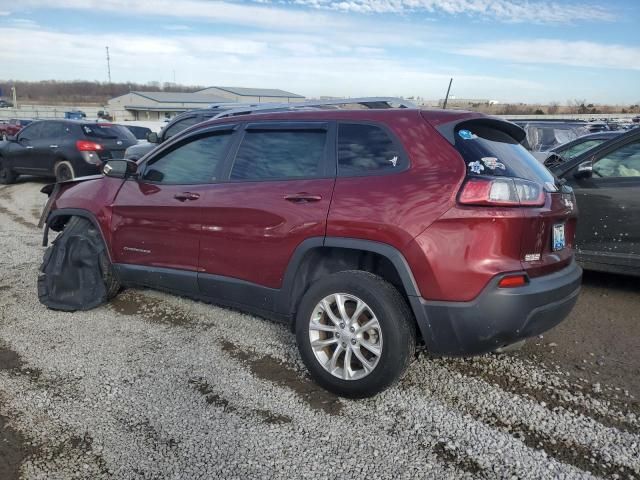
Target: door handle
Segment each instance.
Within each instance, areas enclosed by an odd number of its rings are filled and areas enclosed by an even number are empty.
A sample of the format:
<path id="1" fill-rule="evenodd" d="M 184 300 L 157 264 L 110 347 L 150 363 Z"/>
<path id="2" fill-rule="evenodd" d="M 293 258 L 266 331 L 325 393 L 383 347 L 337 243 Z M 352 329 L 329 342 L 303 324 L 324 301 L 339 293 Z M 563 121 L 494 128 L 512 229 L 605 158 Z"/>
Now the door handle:
<path id="1" fill-rule="evenodd" d="M 32 149 L 35 147 L 31 146 L 27 146 L 24 148 L 28 149 Z"/>
<path id="2" fill-rule="evenodd" d="M 49 145 L 50 148 L 58 148 L 58 145 Z"/>
<path id="3" fill-rule="evenodd" d="M 316 202 L 321 200 L 322 196 L 318 195 L 314 195 L 307 193 L 303 192 L 301 193 L 285 195 L 284 199 L 293 203 L 299 203 Z"/>
<path id="4" fill-rule="evenodd" d="M 180 201 L 195 200 L 199 199 L 200 195 L 197 193 L 186 192 L 182 192 L 174 195 L 174 198 Z"/>

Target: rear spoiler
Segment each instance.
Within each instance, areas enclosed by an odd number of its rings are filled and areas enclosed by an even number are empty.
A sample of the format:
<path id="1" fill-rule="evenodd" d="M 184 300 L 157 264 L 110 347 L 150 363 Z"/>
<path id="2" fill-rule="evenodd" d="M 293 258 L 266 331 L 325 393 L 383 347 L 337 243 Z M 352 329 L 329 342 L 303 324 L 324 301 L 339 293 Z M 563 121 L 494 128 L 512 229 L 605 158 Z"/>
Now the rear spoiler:
<path id="1" fill-rule="evenodd" d="M 512 122 L 501 119 L 489 117 L 482 117 L 478 118 L 457 120 L 439 125 L 435 127 L 441 135 L 442 135 L 453 145 L 455 145 L 455 131 L 463 127 L 471 129 L 475 126 L 484 126 L 494 128 L 503 132 L 510 136 L 516 141 L 521 144 L 526 140 L 526 133 L 524 129 Z"/>

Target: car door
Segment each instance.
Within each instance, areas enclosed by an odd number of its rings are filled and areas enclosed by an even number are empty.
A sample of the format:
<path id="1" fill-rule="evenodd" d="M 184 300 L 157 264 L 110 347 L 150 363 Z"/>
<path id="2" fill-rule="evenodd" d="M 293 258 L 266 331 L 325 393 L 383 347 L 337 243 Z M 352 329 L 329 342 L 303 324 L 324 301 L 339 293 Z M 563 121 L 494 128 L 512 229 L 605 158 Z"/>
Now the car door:
<path id="1" fill-rule="evenodd" d="M 13 168 L 20 173 L 37 173 L 35 150 L 34 144 L 39 141 L 40 136 L 41 122 L 30 124 L 18 133 L 15 141 L 11 142 L 9 149 L 9 157 Z"/>
<path id="2" fill-rule="evenodd" d="M 64 137 L 66 133 L 65 127 L 61 122 L 53 121 L 45 121 L 40 123 L 40 130 L 38 138 L 32 142 L 33 148 L 32 152 L 33 158 L 33 167 L 38 171 L 44 173 L 54 174 L 54 163 L 56 158 L 60 151 L 61 145 L 65 140 Z"/>
<path id="3" fill-rule="evenodd" d="M 591 173 L 582 167 L 583 173 L 574 174 L 580 167 L 576 167 L 567 178 L 574 189 L 579 210 L 579 217 L 576 234 L 576 246 L 580 257 L 587 261 L 614 265 L 623 269 L 629 267 L 640 268 L 640 140 L 636 140 L 599 153 L 590 161 Z"/>
<path id="4" fill-rule="evenodd" d="M 311 238 L 323 239 L 326 231 L 326 222 L 335 180 L 335 144 L 333 128 L 330 124 L 321 122 L 271 122 L 266 121 L 246 124 L 228 167 L 228 182 L 210 186 L 206 193 L 203 217 L 203 232 L 200 253 L 200 289 L 209 297 L 220 298 L 227 303 L 252 304 L 264 310 L 272 310 L 272 297 L 263 294 L 268 289 L 280 289 L 287 266 L 295 250 L 303 241 Z M 258 288 L 251 289 L 247 282 Z M 236 288 L 240 282 L 243 286 Z"/>
<path id="5" fill-rule="evenodd" d="M 203 218 L 203 198 L 210 185 L 218 180 L 219 172 L 233 136 L 233 127 L 225 127 L 196 133 L 167 144 L 140 166 L 138 178 L 125 181 L 114 202 L 112 222 L 114 262 L 138 267 L 139 271 L 147 272 L 150 286 L 189 291 L 197 289 L 196 275 Z M 174 283 L 176 278 L 184 278 L 180 282 Z"/>

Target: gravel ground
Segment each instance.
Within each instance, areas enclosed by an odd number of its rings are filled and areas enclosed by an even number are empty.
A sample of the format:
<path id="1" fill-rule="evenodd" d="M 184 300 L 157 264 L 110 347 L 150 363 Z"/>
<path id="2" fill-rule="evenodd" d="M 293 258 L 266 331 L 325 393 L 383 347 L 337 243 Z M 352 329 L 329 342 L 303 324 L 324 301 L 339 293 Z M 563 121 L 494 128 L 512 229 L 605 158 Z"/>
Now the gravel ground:
<path id="1" fill-rule="evenodd" d="M 555 331 L 529 342 L 521 353 L 468 359 L 432 359 L 422 352 L 401 384 L 372 399 L 351 402 L 326 393 L 307 379 L 292 336 L 284 326 L 230 310 L 148 290 L 126 290 L 111 303 L 88 312 L 67 313 L 48 311 L 37 300 L 35 282 L 43 249 L 36 223 L 44 198 L 38 191 L 43 183 L 27 182 L 0 189 L 0 478 L 345 478 L 640 478 L 639 333 L 640 302 L 637 287 L 613 277 L 590 276 L 573 316 Z"/>

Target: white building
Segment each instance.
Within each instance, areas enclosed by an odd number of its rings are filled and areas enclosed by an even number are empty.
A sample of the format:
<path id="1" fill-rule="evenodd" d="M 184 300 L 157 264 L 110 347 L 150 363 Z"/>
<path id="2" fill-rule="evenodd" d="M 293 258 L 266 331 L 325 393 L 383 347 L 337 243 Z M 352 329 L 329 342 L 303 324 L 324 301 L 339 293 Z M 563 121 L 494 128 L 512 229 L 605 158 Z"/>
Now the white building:
<path id="1" fill-rule="evenodd" d="M 268 103 L 272 102 L 283 103 L 288 103 L 306 101 L 304 96 L 278 89 L 255 88 L 233 87 L 227 87 L 213 86 L 197 91 L 196 94 L 202 94 L 213 95 L 226 98 L 228 102 L 251 103 Z"/>
<path id="2" fill-rule="evenodd" d="M 134 91 L 108 100 L 108 109 L 115 121 L 134 120 L 163 120 L 185 111 L 200 108 L 205 108 L 212 103 L 229 102 L 226 98 L 213 95 L 195 93 L 157 92 Z"/>
<path id="3" fill-rule="evenodd" d="M 305 97 L 278 89 L 268 89 L 233 87 L 210 87 L 193 93 L 179 92 L 156 92 L 134 91 L 108 100 L 108 109 L 115 121 L 135 120 L 140 121 L 154 121 L 172 117 L 179 113 L 192 109 L 205 108 L 212 103 L 266 103 L 270 102 L 285 103 L 305 101 Z"/>

